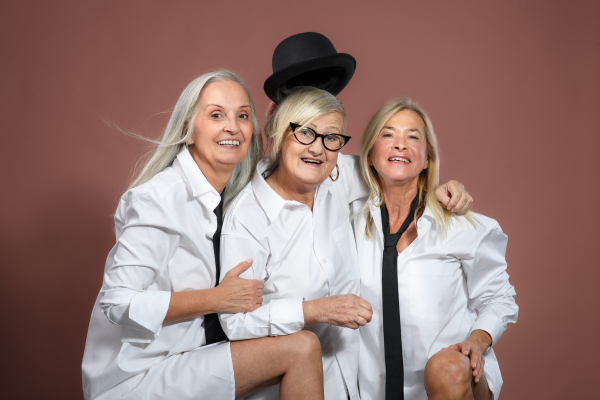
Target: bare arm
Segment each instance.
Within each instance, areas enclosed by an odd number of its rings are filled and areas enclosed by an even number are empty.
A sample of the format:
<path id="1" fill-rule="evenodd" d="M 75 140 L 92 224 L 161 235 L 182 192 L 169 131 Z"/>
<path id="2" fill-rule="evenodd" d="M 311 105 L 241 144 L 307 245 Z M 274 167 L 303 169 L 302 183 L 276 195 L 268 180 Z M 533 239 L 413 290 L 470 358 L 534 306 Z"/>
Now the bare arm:
<path id="1" fill-rule="evenodd" d="M 339 295 L 303 302 L 304 322 L 304 327 L 319 323 L 327 323 L 333 325 L 355 329 L 371 321 L 372 313 L 372 307 L 367 301 L 353 294 L 348 294 L 344 295 Z"/>

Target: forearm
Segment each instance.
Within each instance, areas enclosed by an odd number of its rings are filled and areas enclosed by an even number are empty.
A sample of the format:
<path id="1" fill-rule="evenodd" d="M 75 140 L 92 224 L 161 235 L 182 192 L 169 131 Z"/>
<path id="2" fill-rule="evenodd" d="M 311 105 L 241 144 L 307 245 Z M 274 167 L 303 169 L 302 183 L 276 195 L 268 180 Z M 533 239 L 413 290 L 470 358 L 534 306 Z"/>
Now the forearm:
<path id="1" fill-rule="evenodd" d="M 325 322 L 323 311 L 323 307 L 319 304 L 321 299 L 315 300 L 305 301 L 302 303 L 304 319 L 304 325 L 305 327 L 319 323 Z"/>
<path id="2" fill-rule="evenodd" d="M 172 322 L 218 312 L 222 311 L 220 302 L 215 293 L 215 288 L 210 289 L 194 290 L 172 293 L 167 313 L 164 321 L 165 323 Z"/>

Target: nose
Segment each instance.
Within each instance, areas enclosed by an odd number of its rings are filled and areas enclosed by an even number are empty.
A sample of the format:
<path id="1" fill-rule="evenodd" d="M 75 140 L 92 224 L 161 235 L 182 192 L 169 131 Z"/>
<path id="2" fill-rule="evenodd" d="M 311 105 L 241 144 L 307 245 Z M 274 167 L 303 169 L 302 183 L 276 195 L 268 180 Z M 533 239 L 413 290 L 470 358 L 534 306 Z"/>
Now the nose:
<path id="1" fill-rule="evenodd" d="M 407 148 L 406 145 L 405 138 L 402 136 L 404 135 L 399 135 L 396 139 L 393 144 L 393 148 L 397 150 L 404 150 Z"/>
<path id="2" fill-rule="evenodd" d="M 237 115 L 233 114 L 235 115 L 229 116 L 226 118 L 225 123 L 224 130 L 232 134 L 236 134 L 236 133 L 240 132 L 240 127 L 239 122 L 237 118 Z"/>
<path id="3" fill-rule="evenodd" d="M 313 155 L 319 155 L 323 153 L 325 149 L 323 145 L 322 137 L 321 139 L 319 136 L 319 138 L 309 145 L 308 146 L 308 151 Z"/>

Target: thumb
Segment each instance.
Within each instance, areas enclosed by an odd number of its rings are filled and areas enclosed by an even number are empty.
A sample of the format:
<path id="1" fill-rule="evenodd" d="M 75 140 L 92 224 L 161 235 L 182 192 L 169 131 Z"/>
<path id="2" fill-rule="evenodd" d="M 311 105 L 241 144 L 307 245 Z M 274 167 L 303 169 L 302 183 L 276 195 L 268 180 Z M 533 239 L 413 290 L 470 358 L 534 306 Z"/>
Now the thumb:
<path id="1" fill-rule="evenodd" d="M 252 264 L 253 260 L 249 259 L 240 263 L 229 271 L 227 273 L 225 276 L 228 277 L 232 276 L 233 277 L 237 277 L 247 270 L 249 269 Z"/>

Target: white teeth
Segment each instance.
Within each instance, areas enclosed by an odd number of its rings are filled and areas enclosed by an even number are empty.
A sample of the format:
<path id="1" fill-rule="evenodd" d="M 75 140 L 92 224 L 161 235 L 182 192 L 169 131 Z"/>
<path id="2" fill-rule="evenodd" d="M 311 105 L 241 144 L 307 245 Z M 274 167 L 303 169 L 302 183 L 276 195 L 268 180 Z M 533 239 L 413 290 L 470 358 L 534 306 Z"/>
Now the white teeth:
<path id="1" fill-rule="evenodd" d="M 390 161 L 399 161 L 409 163 L 410 161 L 408 159 L 400 157 L 393 157 L 388 160 Z"/>
<path id="2" fill-rule="evenodd" d="M 322 163 L 321 161 L 310 159 L 302 158 L 302 162 L 303 161 L 307 163 L 310 163 L 318 165 Z"/>
<path id="3" fill-rule="evenodd" d="M 219 145 L 234 146 L 239 146 L 240 142 L 237 140 L 225 140 L 217 142 Z"/>

